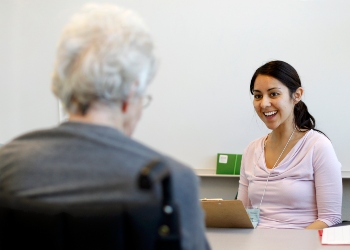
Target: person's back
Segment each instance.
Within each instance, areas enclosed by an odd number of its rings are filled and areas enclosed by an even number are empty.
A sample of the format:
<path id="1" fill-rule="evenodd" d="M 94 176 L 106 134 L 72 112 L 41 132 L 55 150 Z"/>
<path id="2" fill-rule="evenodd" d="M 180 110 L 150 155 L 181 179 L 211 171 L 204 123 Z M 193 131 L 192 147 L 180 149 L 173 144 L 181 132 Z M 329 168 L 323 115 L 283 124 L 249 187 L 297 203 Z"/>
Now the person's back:
<path id="1" fill-rule="evenodd" d="M 68 121 L 54 128 L 32 132 L 19 137 L 0 148 L 0 191 L 23 197 L 54 203 L 115 202 L 128 200 L 159 199 L 160 193 L 145 195 L 136 189 L 136 174 L 151 160 L 160 159 L 170 168 L 174 201 L 179 206 L 182 249 L 205 249 L 209 248 L 205 235 L 204 216 L 199 202 L 198 191 L 198 179 L 191 169 L 129 138 L 130 137 L 142 113 L 142 104 L 147 86 L 154 71 L 153 45 L 149 33 L 142 23 L 133 13 L 110 5 L 100 6 L 86 7 L 79 15 L 74 17 L 64 31 L 58 49 L 56 65 L 53 76 L 53 91 L 62 102 L 69 115 Z"/>
<path id="2" fill-rule="evenodd" d="M 21 136 L 2 148 L 0 152 L 0 191 L 34 199 L 59 203 L 74 203 L 95 202 L 100 203 L 124 200 L 140 201 L 144 199 L 159 200 L 159 194 L 153 194 L 149 196 L 137 190 L 136 185 L 136 176 L 140 169 L 153 159 L 163 160 L 171 170 L 174 200 L 179 207 L 182 227 L 181 231 L 184 249 L 207 249 L 207 243 L 204 237 L 203 215 L 199 208 L 197 190 L 198 180 L 191 170 L 181 164 L 150 149 L 130 139 L 115 129 L 102 126 L 71 122 L 67 122 L 56 128 L 34 132 Z"/>

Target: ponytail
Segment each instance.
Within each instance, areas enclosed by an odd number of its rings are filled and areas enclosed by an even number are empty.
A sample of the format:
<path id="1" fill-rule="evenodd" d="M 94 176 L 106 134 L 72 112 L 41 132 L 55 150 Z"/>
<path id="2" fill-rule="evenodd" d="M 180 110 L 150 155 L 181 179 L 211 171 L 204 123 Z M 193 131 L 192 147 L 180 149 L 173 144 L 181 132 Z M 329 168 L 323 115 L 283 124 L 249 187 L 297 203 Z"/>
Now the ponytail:
<path id="1" fill-rule="evenodd" d="M 314 118 L 308 111 L 308 109 L 306 105 L 303 101 L 300 100 L 294 107 L 294 120 L 297 130 L 310 130 L 312 129 L 323 134 L 324 135 L 328 138 L 325 133 L 317 129 L 315 129 L 316 125 L 316 122 Z"/>

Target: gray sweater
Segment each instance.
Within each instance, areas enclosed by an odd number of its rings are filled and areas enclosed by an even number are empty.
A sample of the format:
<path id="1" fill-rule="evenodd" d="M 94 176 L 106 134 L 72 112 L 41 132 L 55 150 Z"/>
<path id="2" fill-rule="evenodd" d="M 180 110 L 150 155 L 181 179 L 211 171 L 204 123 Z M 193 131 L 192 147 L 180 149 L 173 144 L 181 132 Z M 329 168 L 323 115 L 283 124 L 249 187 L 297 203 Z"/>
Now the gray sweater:
<path id="1" fill-rule="evenodd" d="M 17 138 L 0 148 L 0 191 L 43 201 L 59 203 L 106 202 L 124 200 L 159 199 L 159 194 L 155 193 L 146 196 L 136 188 L 136 176 L 141 168 L 150 161 L 156 158 L 163 160 L 169 166 L 172 176 L 172 185 L 173 197 L 179 208 L 182 242 L 183 249 L 209 249 L 205 234 L 204 215 L 199 203 L 198 190 L 198 178 L 190 168 L 143 145 L 129 138 L 119 131 L 109 127 L 80 123 L 66 122 L 55 128 L 28 133 Z"/>

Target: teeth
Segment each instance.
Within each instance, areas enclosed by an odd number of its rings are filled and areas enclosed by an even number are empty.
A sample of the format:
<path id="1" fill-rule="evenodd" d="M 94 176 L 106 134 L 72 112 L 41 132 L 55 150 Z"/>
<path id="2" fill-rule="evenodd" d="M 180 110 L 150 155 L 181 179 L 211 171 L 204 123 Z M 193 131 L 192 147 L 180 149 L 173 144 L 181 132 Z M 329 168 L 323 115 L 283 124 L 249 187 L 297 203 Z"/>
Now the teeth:
<path id="1" fill-rule="evenodd" d="M 277 113 L 277 111 L 273 111 L 264 113 L 266 115 L 264 116 L 269 116 L 273 115 Z"/>

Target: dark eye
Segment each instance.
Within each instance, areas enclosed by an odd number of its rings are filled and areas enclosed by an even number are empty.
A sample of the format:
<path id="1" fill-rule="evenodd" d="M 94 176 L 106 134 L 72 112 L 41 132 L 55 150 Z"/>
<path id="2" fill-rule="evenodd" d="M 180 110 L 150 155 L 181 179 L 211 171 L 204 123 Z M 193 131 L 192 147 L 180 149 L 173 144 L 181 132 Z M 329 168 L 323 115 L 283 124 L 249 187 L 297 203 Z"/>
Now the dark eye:
<path id="1" fill-rule="evenodd" d="M 255 96 L 254 94 L 254 99 L 261 99 L 262 95 L 256 94 Z"/>
<path id="2" fill-rule="evenodd" d="M 280 94 L 276 92 L 272 92 L 270 95 L 273 97 L 278 96 Z"/>

